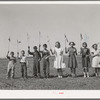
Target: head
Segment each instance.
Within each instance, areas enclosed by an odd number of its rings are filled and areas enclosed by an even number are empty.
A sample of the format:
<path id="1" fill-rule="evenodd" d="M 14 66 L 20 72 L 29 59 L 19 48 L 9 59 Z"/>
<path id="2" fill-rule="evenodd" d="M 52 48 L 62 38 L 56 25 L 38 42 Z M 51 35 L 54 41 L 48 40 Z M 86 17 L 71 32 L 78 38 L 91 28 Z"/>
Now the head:
<path id="1" fill-rule="evenodd" d="M 25 55 L 25 51 L 23 49 L 21 52 L 22 56 L 24 56 Z"/>
<path id="2" fill-rule="evenodd" d="M 71 47 L 75 46 L 75 43 L 74 42 L 70 42 L 69 44 Z"/>
<path id="3" fill-rule="evenodd" d="M 36 50 L 37 52 L 37 46 L 34 46 L 33 48 L 35 53 Z"/>
<path id="4" fill-rule="evenodd" d="M 59 41 L 58 41 L 55 43 L 55 47 L 60 48 L 60 46 L 61 46 Z"/>
<path id="5" fill-rule="evenodd" d="M 98 45 L 96 43 L 92 45 L 92 48 L 96 50 L 97 50 Z"/>
<path id="6" fill-rule="evenodd" d="M 43 44 L 44 51 L 46 48 L 47 50 L 47 44 Z"/>
<path id="7" fill-rule="evenodd" d="M 87 43 L 85 42 L 83 42 L 82 45 L 85 49 L 87 47 Z"/>
<path id="8" fill-rule="evenodd" d="M 12 50 L 10 53 L 11 56 L 14 56 L 14 52 Z"/>

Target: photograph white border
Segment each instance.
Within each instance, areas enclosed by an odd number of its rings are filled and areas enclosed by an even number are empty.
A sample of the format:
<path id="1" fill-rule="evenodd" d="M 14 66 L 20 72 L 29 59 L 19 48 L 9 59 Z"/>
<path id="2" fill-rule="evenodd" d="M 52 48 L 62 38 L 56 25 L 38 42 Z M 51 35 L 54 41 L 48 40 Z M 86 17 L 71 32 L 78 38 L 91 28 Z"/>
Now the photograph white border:
<path id="1" fill-rule="evenodd" d="M 55 98 L 61 98 L 63 99 L 68 98 L 66 99 L 70 98 L 71 99 L 80 98 L 84 99 L 82 98 L 98 98 L 96 99 L 100 98 L 100 90 L 0 90 L 0 99 L 13 99 L 11 98 L 16 99 L 30 99 L 37 98 L 35 99 L 48 98 L 50 99 Z M 0 1 L 0 5 L 3 4 L 100 4 L 100 1 Z"/>

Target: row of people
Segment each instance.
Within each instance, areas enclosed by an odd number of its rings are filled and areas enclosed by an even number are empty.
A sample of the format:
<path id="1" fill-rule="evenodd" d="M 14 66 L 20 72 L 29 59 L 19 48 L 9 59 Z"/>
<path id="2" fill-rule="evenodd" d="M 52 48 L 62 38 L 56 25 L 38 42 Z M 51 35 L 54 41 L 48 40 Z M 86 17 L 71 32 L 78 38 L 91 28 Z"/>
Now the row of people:
<path id="1" fill-rule="evenodd" d="M 62 69 L 66 66 L 64 62 L 63 55 L 64 54 L 63 49 L 62 49 L 59 41 L 58 40 L 55 44 L 55 48 L 53 49 L 54 50 L 50 49 L 50 52 L 47 48 L 47 44 L 45 44 L 43 45 L 43 49 L 42 51 L 38 51 L 37 46 L 33 46 L 34 52 L 32 52 L 30 51 L 30 47 L 28 47 L 28 53 L 33 56 L 33 76 L 36 77 L 40 78 L 41 77 L 40 72 L 40 60 L 43 67 L 44 78 L 48 78 L 50 73 L 50 72 L 49 68 L 50 64 L 49 60 L 50 54 L 51 51 L 51 54 L 55 56 L 54 63 L 54 68 L 58 69 L 57 70 L 58 76 L 60 78 L 62 78 L 63 74 L 63 73 Z M 85 41 L 82 45 L 81 52 L 80 51 L 82 58 L 82 64 L 84 77 L 89 77 L 89 67 L 91 67 L 91 64 L 90 57 L 92 57 L 92 67 L 95 68 L 95 73 L 96 77 L 100 75 L 99 73 L 100 71 L 100 53 L 98 49 L 98 45 L 97 44 L 93 44 L 93 46 L 92 44 L 93 50 L 92 49 L 91 53 L 89 48 L 87 48 L 87 44 Z M 77 49 L 75 48 L 75 44 L 74 42 L 70 42 L 69 45 L 71 46 L 67 49 L 68 48 L 65 48 L 65 52 L 68 53 L 69 57 L 68 55 L 68 68 L 70 68 L 71 75 L 72 77 L 76 77 L 76 68 L 78 67 L 77 58 Z M 8 53 L 9 55 L 9 51 L 8 50 L 7 57 L 9 60 L 7 71 L 7 78 L 14 78 L 15 73 L 16 57 L 14 57 L 14 52 L 11 52 L 9 57 Z M 21 69 L 22 76 L 23 78 L 27 78 L 27 58 L 25 54 L 25 51 L 23 50 L 21 51 L 21 55 L 20 57 L 18 52 L 17 58 L 20 59 Z"/>

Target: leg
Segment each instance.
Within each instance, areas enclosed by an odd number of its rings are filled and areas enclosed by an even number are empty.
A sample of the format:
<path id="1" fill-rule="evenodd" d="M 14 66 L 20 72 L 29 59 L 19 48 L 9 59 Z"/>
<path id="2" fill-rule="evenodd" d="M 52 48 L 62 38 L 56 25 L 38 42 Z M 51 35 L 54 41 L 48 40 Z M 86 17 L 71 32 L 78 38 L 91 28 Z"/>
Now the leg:
<path id="1" fill-rule="evenodd" d="M 62 70 L 60 67 L 59 71 L 60 69 L 60 77 L 62 78 L 63 75 Z"/>
<path id="2" fill-rule="evenodd" d="M 11 70 L 11 78 L 14 78 L 15 76 L 15 66 L 13 66 Z"/>
<path id="3" fill-rule="evenodd" d="M 47 60 L 47 65 L 46 69 L 47 77 L 49 77 L 49 62 Z"/>
<path id="4" fill-rule="evenodd" d="M 57 69 L 58 77 L 60 76 L 59 69 Z"/>
<path id="5" fill-rule="evenodd" d="M 25 63 L 25 76 L 27 79 L 27 67 Z"/>
<path id="6" fill-rule="evenodd" d="M 38 73 L 36 73 L 39 78 L 40 76 L 40 61 L 37 61 L 36 66 L 36 72 Z"/>
<path id="7" fill-rule="evenodd" d="M 21 65 L 21 72 L 23 79 L 24 77 L 24 69 L 22 63 Z"/>
<path id="8" fill-rule="evenodd" d="M 11 69 L 8 67 L 7 72 L 7 79 L 10 78 Z"/>
<path id="9" fill-rule="evenodd" d="M 37 72 L 36 65 L 36 61 L 34 59 L 33 64 L 33 76 L 36 77 L 37 77 Z"/>
<path id="10" fill-rule="evenodd" d="M 98 71 L 98 68 L 95 68 L 95 72 L 96 78 L 98 75 L 97 76 Z"/>
<path id="11" fill-rule="evenodd" d="M 71 77 L 73 72 L 73 71 L 71 67 L 70 69 Z"/>

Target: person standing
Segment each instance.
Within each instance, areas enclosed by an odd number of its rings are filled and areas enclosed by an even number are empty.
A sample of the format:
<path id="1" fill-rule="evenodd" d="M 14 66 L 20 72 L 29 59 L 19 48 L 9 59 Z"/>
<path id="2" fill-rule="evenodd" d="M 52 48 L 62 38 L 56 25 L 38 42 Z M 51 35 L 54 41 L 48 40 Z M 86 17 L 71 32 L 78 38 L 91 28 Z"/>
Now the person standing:
<path id="1" fill-rule="evenodd" d="M 91 51 L 92 61 L 92 67 L 95 68 L 95 75 L 96 77 L 100 76 L 100 51 L 98 49 L 98 45 L 97 44 L 93 44 L 92 46 L 93 50 Z"/>
<path id="2" fill-rule="evenodd" d="M 21 56 L 17 55 L 20 60 L 21 68 L 21 70 L 22 78 L 26 79 L 27 77 L 27 57 L 25 55 L 25 51 L 23 49 L 21 52 Z"/>
<path id="3" fill-rule="evenodd" d="M 70 67 L 71 75 L 72 77 L 76 77 L 76 69 L 78 66 L 77 65 L 77 61 L 76 57 L 77 53 L 77 49 L 73 46 L 75 46 L 75 43 L 74 42 L 70 42 L 69 44 L 70 46 L 66 52 L 67 53 L 69 53 L 68 64 L 69 69 Z"/>
<path id="4" fill-rule="evenodd" d="M 12 52 L 14 51 L 10 52 L 10 56 L 9 57 L 9 52 L 8 50 L 7 57 L 9 60 L 7 71 L 7 79 L 12 78 L 12 80 L 15 76 L 15 67 L 16 61 L 16 57 L 14 57 L 14 52 Z"/>
<path id="5" fill-rule="evenodd" d="M 83 42 L 82 45 L 83 48 L 81 48 L 82 60 L 82 64 L 83 70 L 84 78 L 89 77 L 89 73 L 90 61 L 90 56 L 89 58 L 90 54 L 90 50 L 91 49 L 87 48 L 87 43 L 85 42 Z"/>
<path id="6" fill-rule="evenodd" d="M 33 76 L 36 77 L 40 78 L 40 64 L 41 56 L 38 50 L 37 51 L 37 46 L 35 46 L 33 47 L 34 51 L 35 52 L 30 52 L 30 46 L 28 46 L 28 53 L 31 55 L 33 55 Z"/>
<path id="7" fill-rule="evenodd" d="M 55 44 L 55 47 L 53 51 L 51 50 L 50 50 L 53 55 L 54 53 L 55 58 L 54 63 L 54 68 L 58 69 L 57 70 L 58 76 L 58 78 L 62 78 L 63 74 L 62 70 L 63 66 L 63 50 L 62 49 L 59 41 L 58 40 Z"/>
<path id="8" fill-rule="evenodd" d="M 49 78 L 49 59 L 50 53 L 47 49 L 47 44 L 43 44 L 43 51 L 39 51 L 42 53 L 42 58 L 41 63 L 42 61 L 43 70 L 44 78 Z"/>

